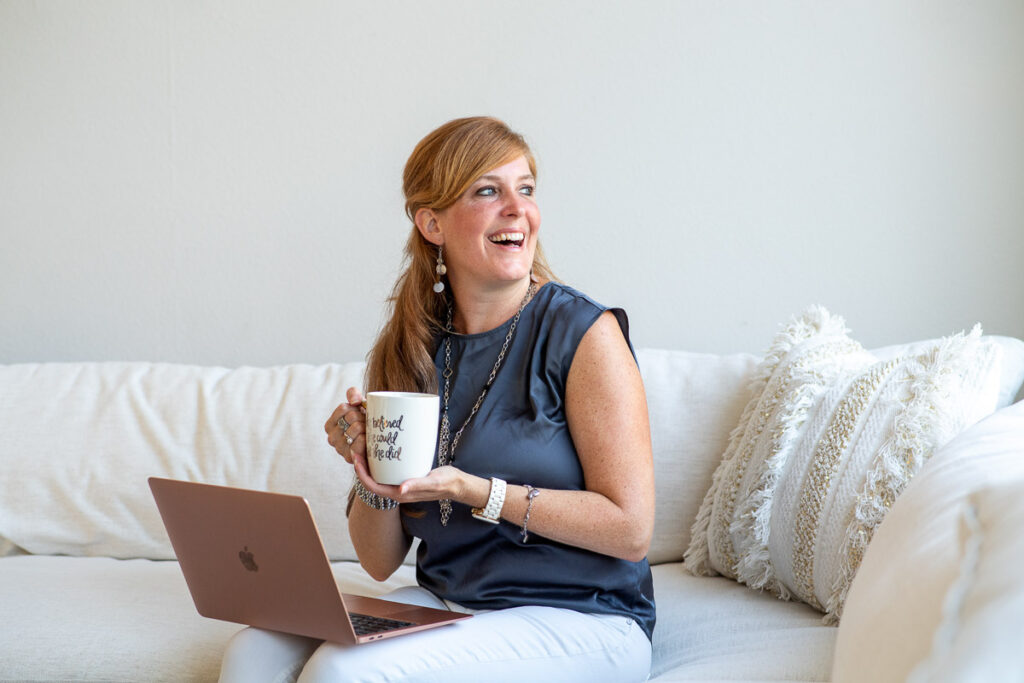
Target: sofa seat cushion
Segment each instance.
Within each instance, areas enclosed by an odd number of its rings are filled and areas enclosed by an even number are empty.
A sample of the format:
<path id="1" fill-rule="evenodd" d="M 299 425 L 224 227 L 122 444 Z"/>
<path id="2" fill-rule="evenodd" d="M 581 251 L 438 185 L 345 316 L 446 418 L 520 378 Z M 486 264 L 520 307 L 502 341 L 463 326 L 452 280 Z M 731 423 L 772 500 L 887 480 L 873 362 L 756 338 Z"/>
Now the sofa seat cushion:
<path id="1" fill-rule="evenodd" d="M 195 611 L 177 562 L 53 556 L 23 556 L 0 559 L 0 602 L 5 608 L 5 626 L 0 631 L 0 651 L 3 655 L 0 679 L 34 681 L 216 681 L 225 644 L 242 626 L 199 616 Z M 652 681 L 737 680 L 827 681 L 836 629 L 822 625 L 818 614 L 803 604 L 779 602 L 767 594 L 753 592 L 725 579 L 699 579 L 687 573 L 680 562 L 653 567 L 658 609 Z M 352 561 L 332 565 L 343 590 L 377 597 L 398 587 L 415 584 L 415 567 L 406 565 L 384 583 L 375 582 Z"/>
<path id="2" fill-rule="evenodd" d="M 659 681 L 705 681 L 718 680 L 741 681 L 829 681 L 834 644 L 837 628 L 823 625 L 820 614 L 803 603 L 779 601 L 769 593 L 752 591 L 722 577 L 696 577 L 686 571 L 682 563 L 653 566 L 656 601 L 658 606 L 651 679 Z"/>
<path id="3" fill-rule="evenodd" d="M 0 680 L 37 681 L 79 680 L 86 681 L 217 681 L 224 645 L 242 626 L 202 617 L 195 610 L 177 562 L 55 556 L 20 556 L 0 559 L 0 598 L 5 622 L 0 631 Z M 376 583 L 356 563 L 344 562 L 332 566 L 343 590 L 375 596 L 415 581 L 413 566 L 404 566 L 384 583 Z"/>

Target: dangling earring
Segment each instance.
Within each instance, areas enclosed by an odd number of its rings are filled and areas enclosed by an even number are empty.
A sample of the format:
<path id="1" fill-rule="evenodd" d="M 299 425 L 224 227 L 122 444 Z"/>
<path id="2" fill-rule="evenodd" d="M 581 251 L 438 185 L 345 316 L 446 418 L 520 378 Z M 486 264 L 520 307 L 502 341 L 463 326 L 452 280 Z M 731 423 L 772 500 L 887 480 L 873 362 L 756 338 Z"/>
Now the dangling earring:
<path id="1" fill-rule="evenodd" d="M 435 269 L 438 279 L 433 286 L 433 291 L 439 294 L 443 292 L 445 288 L 445 285 L 442 278 L 446 273 L 446 266 L 444 265 L 442 247 L 438 246 L 438 253 L 436 261 L 437 264 Z"/>

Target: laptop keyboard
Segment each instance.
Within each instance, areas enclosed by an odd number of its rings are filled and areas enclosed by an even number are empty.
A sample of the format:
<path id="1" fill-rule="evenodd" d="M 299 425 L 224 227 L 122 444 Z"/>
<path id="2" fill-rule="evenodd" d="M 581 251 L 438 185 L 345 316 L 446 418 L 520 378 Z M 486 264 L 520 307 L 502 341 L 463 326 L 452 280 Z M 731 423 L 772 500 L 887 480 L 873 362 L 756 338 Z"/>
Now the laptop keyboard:
<path id="1" fill-rule="evenodd" d="M 394 630 L 400 628 L 414 625 L 413 622 L 409 622 L 398 620 L 350 612 L 349 611 L 349 615 L 356 634 L 360 636 Z"/>

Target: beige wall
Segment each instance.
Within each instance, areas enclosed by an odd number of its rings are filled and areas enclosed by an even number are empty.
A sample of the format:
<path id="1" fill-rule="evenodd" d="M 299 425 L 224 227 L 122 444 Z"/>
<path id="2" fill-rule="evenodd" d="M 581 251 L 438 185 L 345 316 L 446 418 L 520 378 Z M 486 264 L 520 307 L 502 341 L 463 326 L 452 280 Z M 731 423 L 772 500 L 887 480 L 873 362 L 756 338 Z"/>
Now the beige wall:
<path id="1" fill-rule="evenodd" d="M 360 359 L 374 334 L 408 228 L 401 207 L 399 171 L 420 136 L 450 117 L 479 113 L 497 114 L 525 133 L 539 156 L 545 247 L 562 278 L 603 301 L 629 310 L 636 345 L 722 351 L 763 349 L 782 320 L 813 301 L 839 312 L 868 346 L 942 335 L 981 321 L 990 332 L 1024 337 L 1024 3 L 988 1 L 688 2 L 156 2 L 36 2 L 0 0 L 0 361 L 140 359 L 231 365 Z"/>

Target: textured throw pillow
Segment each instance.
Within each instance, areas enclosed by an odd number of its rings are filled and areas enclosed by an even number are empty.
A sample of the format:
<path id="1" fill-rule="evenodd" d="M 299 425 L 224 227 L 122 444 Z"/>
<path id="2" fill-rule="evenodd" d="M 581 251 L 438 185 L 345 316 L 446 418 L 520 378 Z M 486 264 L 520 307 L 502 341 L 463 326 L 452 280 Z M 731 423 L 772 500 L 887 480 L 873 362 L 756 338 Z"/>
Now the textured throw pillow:
<path id="1" fill-rule="evenodd" d="M 900 492 L 936 448 L 997 407 L 1001 352 L 999 346 L 981 337 L 980 328 L 942 340 L 913 354 L 880 361 L 848 336 L 844 321 L 821 307 L 813 307 L 794 319 L 776 338 L 754 376 L 751 396 L 699 512 L 685 557 L 687 569 L 697 574 L 728 576 L 757 589 L 766 589 L 785 599 L 796 598 L 826 613 L 828 622 L 837 621 L 850 583 L 873 533 Z"/>
<path id="2" fill-rule="evenodd" d="M 1008 406 L 1024 398 L 1024 340 L 1012 337 L 993 335 L 985 335 L 986 340 L 999 346 L 1002 354 L 997 409 Z M 871 349 L 871 353 L 881 360 L 887 360 L 901 356 L 915 355 L 928 349 L 941 340 L 933 339 Z"/>

